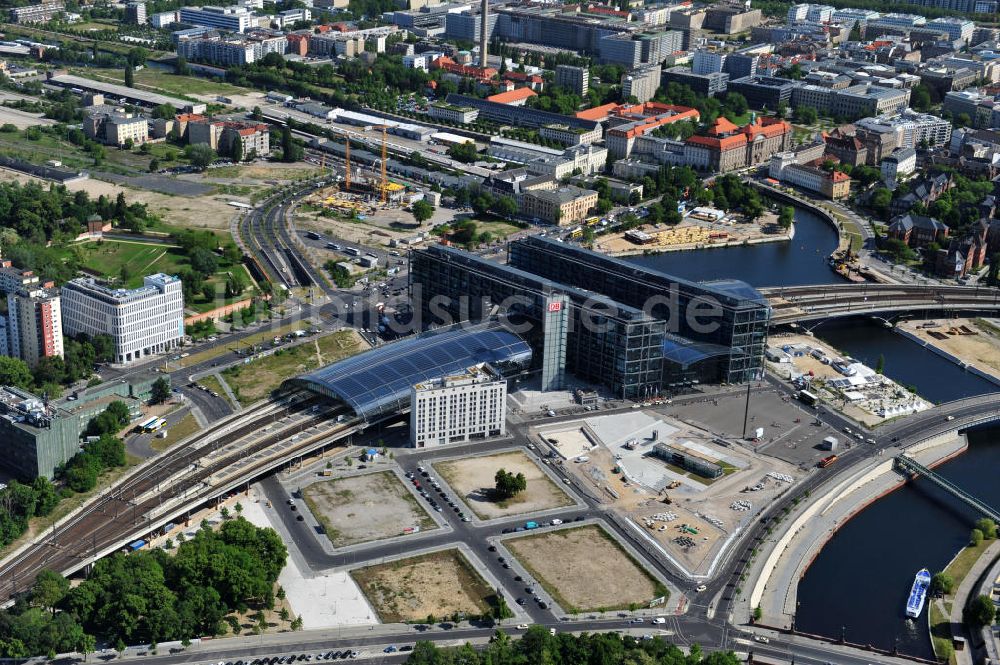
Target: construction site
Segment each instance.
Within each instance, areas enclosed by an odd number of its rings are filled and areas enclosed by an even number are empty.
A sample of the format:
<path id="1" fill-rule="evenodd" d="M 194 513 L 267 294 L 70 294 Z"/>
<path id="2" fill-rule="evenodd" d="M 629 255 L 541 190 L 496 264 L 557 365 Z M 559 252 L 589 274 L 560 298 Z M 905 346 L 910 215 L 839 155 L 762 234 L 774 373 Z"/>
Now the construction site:
<path id="1" fill-rule="evenodd" d="M 386 129 L 383 125 L 382 132 L 381 159 L 370 168 L 365 168 L 359 163 L 352 163 L 350 139 L 344 141 L 344 163 L 342 168 L 339 164 L 329 164 L 335 183 L 317 191 L 305 199 L 305 203 L 317 208 L 330 210 L 350 217 L 354 217 L 374 214 L 387 207 L 396 208 L 403 204 L 406 191 L 404 186 L 388 179 L 386 165 L 387 158 Z M 320 156 L 320 166 L 324 171 L 327 167 L 327 155 L 324 151 Z"/>
<path id="2" fill-rule="evenodd" d="M 537 427 L 533 433 L 539 443 L 553 450 L 555 469 L 585 487 L 617 517 L 642 534 L 690 575 L 707 575 L 726 543 L 771 501 L 786 491 L 800 475 L 794 466 L 768 456 L 759 455 L 737 443 L 723 440 L 690 424 L 654 412 L 638 411 L 632 413 L 592 417 L 556 425 Z"/>

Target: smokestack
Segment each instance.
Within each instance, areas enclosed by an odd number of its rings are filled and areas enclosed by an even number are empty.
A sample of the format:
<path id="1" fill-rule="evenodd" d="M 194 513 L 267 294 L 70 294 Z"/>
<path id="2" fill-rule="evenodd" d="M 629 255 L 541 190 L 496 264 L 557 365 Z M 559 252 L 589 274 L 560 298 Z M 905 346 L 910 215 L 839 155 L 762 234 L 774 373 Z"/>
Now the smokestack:
<path id="1" fill-rule="evenodd" d="M 482 0 L 481 15 L 481 28 L 480 51 L 480 66 L 485 69 L 488 65 L 488 55 L 487 51 L 488 37 L 488 22 L 489 0 Z"/>

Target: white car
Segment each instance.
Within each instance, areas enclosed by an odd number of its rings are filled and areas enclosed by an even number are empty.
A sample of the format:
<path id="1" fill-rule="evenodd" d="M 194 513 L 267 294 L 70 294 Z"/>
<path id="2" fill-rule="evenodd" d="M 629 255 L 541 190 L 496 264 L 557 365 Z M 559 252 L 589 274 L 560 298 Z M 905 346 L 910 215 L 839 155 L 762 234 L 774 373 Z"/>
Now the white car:
<path id="1" fill-rule="evenodd" d="M 701 592 L 707 590 L 707 586 L 703 584 L 696 587 L 696 591 Z"/>
<path id="2" fill-rule="evenodd" d="M 765 636 L 761 635 L 753 635 L 753 639 L 754 641 L 759 643 L 768 644 L 769 642 L 769 638 Z"/>
<path id="3" fill-rule="evenodd" d="M 519 630 L 526 630 L 528 629 L 528 625 L 526 624 L 519 624 L 515 627 Z"/>

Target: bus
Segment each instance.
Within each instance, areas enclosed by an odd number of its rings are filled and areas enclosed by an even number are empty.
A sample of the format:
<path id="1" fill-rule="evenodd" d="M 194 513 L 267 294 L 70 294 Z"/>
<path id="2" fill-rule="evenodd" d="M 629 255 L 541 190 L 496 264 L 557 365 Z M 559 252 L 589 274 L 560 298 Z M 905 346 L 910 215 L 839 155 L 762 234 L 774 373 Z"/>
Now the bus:
<path id="1" fill-rule="evenodd" d="M 345 247 L 343 251 L 348 254 L 354 256 L 360 256 L 361 252 L 357 249 L 352 247 Z"/>
<path id="2" fill-rule="evenodd" d="M 832 464 L 838 459 L 838 455 L 831 455 L 822 459 L 818 464 L 819 468 L 827 468 Z"/>
<path id="3" fill-rule="evenodd" d="M 162 418 L 157 418 L 153 417 L 139 425 L 139 427 L 142 432 L 149 433 L 155 432 L 161 429 L 167 422 Z"/>
<path id="4" fill-rule="evenodd" d="M 583 230 L 581 226 L 577 226 L 570 231 L 569 236 L 570 237 L 575 239 L 583 236 Z"/>
<path id="5" fill-rule="evenodd" d="M 803 403 L 809 406 L 815 406 L 817 402 L 817 397 L 809 391 L 805 390 L 800 390 L 798 394 L 798 399 Z"/>

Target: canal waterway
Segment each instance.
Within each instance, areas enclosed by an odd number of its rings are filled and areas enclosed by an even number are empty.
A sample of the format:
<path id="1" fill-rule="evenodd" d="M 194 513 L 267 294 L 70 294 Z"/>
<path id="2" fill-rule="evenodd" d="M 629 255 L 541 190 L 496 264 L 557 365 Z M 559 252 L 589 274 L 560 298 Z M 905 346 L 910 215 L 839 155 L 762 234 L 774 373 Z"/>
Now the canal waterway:
<path id="1" fill-rule="evenodd" d="M 917 571 L 925 567 L 933 573 L 943 569 L 968 541 L 972 524 L 979 516 L 967 506 L 924 479 L 919 479 L 874 502 L 842 527 L 820 552 L 799 584 L 796 623 L 798 630 L 840 639 L 842 629 L 847 641 L 891 649 L 896 639 L 901 653 L 927 658 L 933 657 L 927 626 L 927 608 L 916 621 L 906 619 L 904 612 L 907 595 Z M 938 472 L 989 504 L 1000 505 L 1000 487 L 991 474 L 1000 461 L 1000 428 L 971 431 L 967 452 L 937 468 Z"/>
<path id="2" fill-rule="evenodd" d="M 792 240 L 731 247 L 726 247 L 689 251 L 678 251 L 628 257 L 630 261 L 689 279 L 701 281 L 728 278 L 741 279 L 756 287 L 786 286 L 839 283 L 844 282 L 828 265 L 827 258 L 838 246 L 838 232 L 828 223 L 806 210 L 796 209 L 795 235 Z"/>

